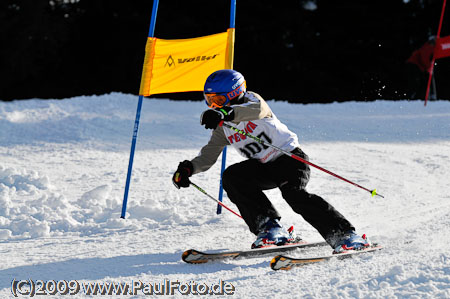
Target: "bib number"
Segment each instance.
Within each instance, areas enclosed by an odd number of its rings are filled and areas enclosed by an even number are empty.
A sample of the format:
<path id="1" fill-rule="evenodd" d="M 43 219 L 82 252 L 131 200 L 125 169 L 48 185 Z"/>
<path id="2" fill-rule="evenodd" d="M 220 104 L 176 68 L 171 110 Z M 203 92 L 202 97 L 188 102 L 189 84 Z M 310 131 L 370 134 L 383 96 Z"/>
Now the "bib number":
<path id="1" fill-rule="evenodd" d="M 251 158 L 255 155 L 264 150 L 268 148 L 269 147 L 263 144 L 256 142 L 247 143 L 244 147 L 240 148 L 241 153 L 250 159 Z M 271 139 L 263 132 L 256 136 L 257 137 L 262 140 L 269 143 L 272 143 Z"/>

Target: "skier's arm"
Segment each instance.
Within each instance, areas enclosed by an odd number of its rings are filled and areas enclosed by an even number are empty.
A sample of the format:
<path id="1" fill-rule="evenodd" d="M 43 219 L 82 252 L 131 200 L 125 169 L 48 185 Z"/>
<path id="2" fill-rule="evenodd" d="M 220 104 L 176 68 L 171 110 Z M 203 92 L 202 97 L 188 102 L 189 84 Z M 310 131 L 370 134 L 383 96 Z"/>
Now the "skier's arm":
<path id="1" fill-rule="evenodd" d="M 225 146 L 229 144 L 222 127 L 218 126 L 213 132 L 210 140 L 207 145 L 202 148 L 198 156 L 191 161 L 194 167 L 193 174 L 199 173 L 208 170 L 216 161 Z M 233 110 L 233 117 L 231 121 L 236 124 L 242 121 L 247 121 L 265 118 L 266 117 L 272 117 L 272 112 L 270 108 L 261 96 L 253 92 L 248 92 L 245 97 L 245 100 L 243 104 L 235 105 L 232 106 Z"/>
<path id="2" fill-rule="evenodd" d="M 198 156 L 191 160 L 193 167 L 193 174 L 195 174 L 206 171 L 213 165 L 214 165 L 222 151 L 225 146 L 228 145 L 228 142 L 223 131 L 223 127 L 217 127 L 213 132 L 211 138 L 208 143 L 208 144 L 203 147 L 200 152 Z"/>

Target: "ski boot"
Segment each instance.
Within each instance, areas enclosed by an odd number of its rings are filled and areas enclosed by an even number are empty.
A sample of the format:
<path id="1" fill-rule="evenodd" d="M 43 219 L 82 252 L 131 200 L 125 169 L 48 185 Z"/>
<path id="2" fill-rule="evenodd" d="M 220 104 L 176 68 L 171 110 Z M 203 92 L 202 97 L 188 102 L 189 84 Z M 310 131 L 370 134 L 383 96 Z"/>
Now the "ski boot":
<path id="1" fill-rule="evenodd" d="M 353 250 L 361 250 L 363 249 L 371 246 L 372 245 L 364 233 L 362 236 L 357 235 L 354 231 L 351 231 L 344 233 L 340 238 L 335 244 L 333 254 L 338 254 L 347 252 Z"/>
<path id="2" fill-rule="evenodd" d="M 301 241 L 301 237 L 296 237 L 293 230 L 293 225 L 287 230 L 279 223 L 278 219 L 269 219 L 265 224 L 262 230 L 258 233 L 256 241 L 251 246 L 252 249 L 284 245 L 286 245 L 293 243 L 297 243 Z"/>

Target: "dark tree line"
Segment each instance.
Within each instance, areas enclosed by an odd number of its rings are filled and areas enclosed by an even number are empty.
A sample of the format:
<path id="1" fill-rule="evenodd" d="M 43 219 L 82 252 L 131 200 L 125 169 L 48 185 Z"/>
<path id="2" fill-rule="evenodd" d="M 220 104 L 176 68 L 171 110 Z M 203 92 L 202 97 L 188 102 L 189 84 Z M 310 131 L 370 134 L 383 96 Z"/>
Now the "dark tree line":
<path id="1" fill-rule="evenodd" d="M 313 1 L 307 0 L 291 1 L 237 0 L 235 59 L 234 68 L 244 74 L 250 89 L 259 92 L 266 98 L 305 103 L 356 100 L 403 99 L 405 90 L 405 60 L 432 35 L 436 34 L 443 0 L 384 0 L 380 1 L 358 0 Z M 118 1 L 114 0 L 4 0 L 0 4 L 0 100 L 36 98 L 65 98 L 79 95 L 102 94 L 114 91 L 138 94 L 146 40 L 152 8 L 152 0 Z M 225 31 L 229 24 L 230 0 L 206 0 L 160 0 L 155 32 L 155 36 L 166 39 L 196 37 Z M 450 100 L 450 58 L 438 60 L 435 70 L 438 98 Z M 177 99 L 201 99 L 200 92 L 159 96 Z M 450 35 L 450 9 L 446 11 L 441 36 Z"/>

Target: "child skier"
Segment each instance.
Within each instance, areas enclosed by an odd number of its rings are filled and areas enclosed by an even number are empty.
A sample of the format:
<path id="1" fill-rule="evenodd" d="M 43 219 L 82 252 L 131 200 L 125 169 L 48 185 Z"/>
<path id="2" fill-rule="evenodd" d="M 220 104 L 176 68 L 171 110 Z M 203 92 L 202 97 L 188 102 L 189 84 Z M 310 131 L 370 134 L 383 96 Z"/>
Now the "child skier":
<path id="1" fill-rule="evenodd" d="M 258 237 L 251 247 L 256 248 L 298 242 L 291 229 L 287 230 L 279 222 L 281 217 L 263 191 L 279 187 L 283 197 L 289 205 L 319 232 L 336 253 L 371 246 L 368 240 L 356 234 L 354 226 L 341 214 L 320 196 L 308 193 L 305 189 L 310 177 L 310 167 L 270 147 L 264 146 L 228 128 L 218 125 L 223 121 L 237 128 L 260 138 L 307 161 L 309 157 L 300 149 L 297 136 L 281 123 L 261 96 L 256 93 L 246 90 L 246 82 L 242 74 L 236 71 L 224 69 L 214 72 L 207 78 L 204 88 L 204 96 L 209 109 L 202 113 L 200 122 L 207 129 L 213 129 L 212 135 L 207 145 L 202 148 L 198 156 L 191 160 L 186 160 L 180 163 L 172 179 L 176 187 L 190 187 L 189 176 L 208 170 L 216 161 L 225 146 L 231 145 L 248 160 L 229 166 L 223 173 L 222 184 L 229 198 L 238 208 L 250 231 Z"/>

